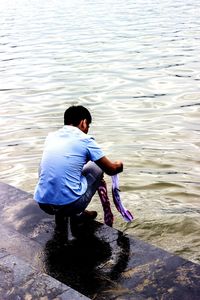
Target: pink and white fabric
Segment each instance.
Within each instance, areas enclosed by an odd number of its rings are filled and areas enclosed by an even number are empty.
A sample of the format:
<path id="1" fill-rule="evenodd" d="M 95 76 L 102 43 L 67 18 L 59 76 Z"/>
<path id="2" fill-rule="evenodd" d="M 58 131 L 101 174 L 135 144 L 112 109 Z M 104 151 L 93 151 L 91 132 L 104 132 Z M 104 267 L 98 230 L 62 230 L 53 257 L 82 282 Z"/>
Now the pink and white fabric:
<path id="1" fill-rule="evenodd" d="M 112 175 L 112 193 L 113 201 L 117 209 L 120 213 L 125 221 L 130 223 L 133 219 L 133 215 L 126 209 L 121 200 L 119 192 L 119 180 L 118 175 L 114 175 L 113 177 Z M 104 213 L 104 220 L 105 224 L 111 227 L 112 227 L 114 219 L 113 214 L 111 210 L 110 201 L 108 195 L 106 182 L 103 179 L 98 189 L 98 193 L 101 201 Z"/>
<path id="2" fill-rule="evenodd" d="M 133 217 L 131 213 L 126 209 L 121 200 L 119 192 L 119 182 L 118 175 L 114 175 L 113 177 L 112 175 L 112 194 L 114 203 L 117 209 L 121 214 L 123 218 L 126 222 L 131 222 L 133 219 Z"/>
<path id="3" fill-rule="evenodd" d="M 112 227 L 114 218 L 111 209 L 110 205 L 110 201 L 108 197 L 107 186 L 105 181 L 103 180 L 102 179 L 101 184 L 98 189 L 98 193 L 101 201 L 104 213 L 104 223 L 109 226 Z"/>

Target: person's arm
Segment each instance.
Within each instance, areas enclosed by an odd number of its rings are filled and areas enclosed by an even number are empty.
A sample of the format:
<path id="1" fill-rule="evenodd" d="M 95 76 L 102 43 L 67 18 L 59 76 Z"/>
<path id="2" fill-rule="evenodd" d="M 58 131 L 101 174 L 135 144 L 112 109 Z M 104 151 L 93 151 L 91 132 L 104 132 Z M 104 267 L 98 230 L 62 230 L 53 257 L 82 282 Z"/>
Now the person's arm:
<path id="1" fill-rule="evenodd" d="M 106 174 L 111 176 L 121 172 L 123 171 L 123 163 L 121 161 L 117 161 L 113 162 L 109 160 L 106 156 L 105 156 L 100 159 L 94 162 L 106 173 Z"/>

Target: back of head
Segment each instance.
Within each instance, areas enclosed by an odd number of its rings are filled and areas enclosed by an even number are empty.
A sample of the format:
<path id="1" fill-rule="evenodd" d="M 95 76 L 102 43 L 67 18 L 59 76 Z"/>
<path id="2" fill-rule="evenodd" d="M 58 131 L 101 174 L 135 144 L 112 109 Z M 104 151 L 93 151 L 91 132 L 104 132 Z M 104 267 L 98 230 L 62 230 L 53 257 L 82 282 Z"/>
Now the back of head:
<path id="1" fill-rule="evenodd" d="M 87 108 L 84 107 L 80 105 L 78 106 L 72 106 L 67 109 L 64 114 L 64 125 L 69 125 L 78 126 L 80 123 L 80 121 L 86 119 L 89 125 L 92 121 L 92 118 L 90 113 Z"/>

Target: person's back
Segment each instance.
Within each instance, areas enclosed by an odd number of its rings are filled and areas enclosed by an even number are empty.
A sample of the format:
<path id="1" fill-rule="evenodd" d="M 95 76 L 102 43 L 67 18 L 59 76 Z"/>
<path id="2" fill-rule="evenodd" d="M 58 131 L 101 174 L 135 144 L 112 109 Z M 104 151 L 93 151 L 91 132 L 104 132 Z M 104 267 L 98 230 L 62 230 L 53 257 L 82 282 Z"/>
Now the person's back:
<path id="1" fill-rule="evenodd" d="M 35 189 L 34 197 L 41 209 L 50 214 L 55 214 L 58 227 L 64 226 L 66 217 L 70 216 L 75 218 L 77 214 L 89 219 L 93 219 L 97 216 L 97 212 L 87 212 L 85 210 L 99 186 L 103 178 L 103 172 L 113 175 L 123 171 L 123 165 L 121 161 L 111 162 L 105 155 L 93 138 L 87 135 L 92 118 L 89 111 L 84 106 L 71 106 L 64 112 L 64 126 L 57 131 L 49 134 L 46 140 L 43 154 L 40 166 L 39 178 L 38 183 Z"/>
<path id="2" fill-rule="evenodd" d="M 62 205 L 70 203 L 76 200 L 87 191 L 87 181 L 85 176 L 83 176 L 82 171 L 85 164 L 90 160 L 94 161 L 99 159 L 103 156 L 103 152 L 97 146 L 93 138 L 84 133 L 76 127 L 68 125 L 65 125 L 64 127 L 55 132 L 49 134 L 46 140 L 40 168 L 40 177 L 35 194 L 35 198 L 38 202 L 58 205 Z"/>

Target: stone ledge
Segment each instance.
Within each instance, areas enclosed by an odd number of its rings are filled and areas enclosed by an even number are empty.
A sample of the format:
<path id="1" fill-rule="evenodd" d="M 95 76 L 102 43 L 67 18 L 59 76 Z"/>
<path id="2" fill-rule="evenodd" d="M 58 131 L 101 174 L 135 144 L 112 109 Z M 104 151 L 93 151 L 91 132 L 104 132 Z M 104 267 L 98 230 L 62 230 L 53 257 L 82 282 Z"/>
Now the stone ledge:
<path id="1" fill-rule="evenodd" d="M 36 267 L 38 274 L 45 273 L 77 291 L 81 294 L 96 300 L 122 300 L 147 299 L 151 300 L 156 299 L 169 300 L 199 300 L 200 290 L 200 265 L 196 264 L 144 242 L 132 236 L 126 235 L 119 231 L 97 222 L 91 222 L 78 234 L 77 238 L 67 241 L 65 236 L 60 236 L 54 232 L 54 220 L 52 216 L 48 216 L 40 210 L 30 194 L 0 182 L 0 217 L 1 227 L 4 233 L 4 239 L 2 243 L 7 251 L 23 259 L 33 267 Z M 22 257 L 20 257 L 20 241 L 25 244 Z M 2 261 L 8 258 L 3 251 L 0 255 Z M 10 240 L 6 238 L 6 234 L 12 233 Z M 70 290 L 65 290 L 63 295 L 67 295 Z M 29 275 L 24 269 L 24 277 Z M 33 264 L 31 257 L 36 257 Z M 74 295 L 70 300 L 76 299 Z M 9 272 L 3 275 L 8 276 Z"/>
<path id="2" fill-rule="evenodd" d="M 0 253 L 0 298 L 5 300 L 10 299 L 27 299 L 32 300 L 43 299 L 53 299 L 57 300 L 61 299 L 66 300 L 76 300 L 81 299 L 85 300 L 89 299 L 76 291 L 55 279 L 48 275 L 43 273 L 39 272 L 21 259 L 15 256 L 9 254 L 3 249 Z"/>

